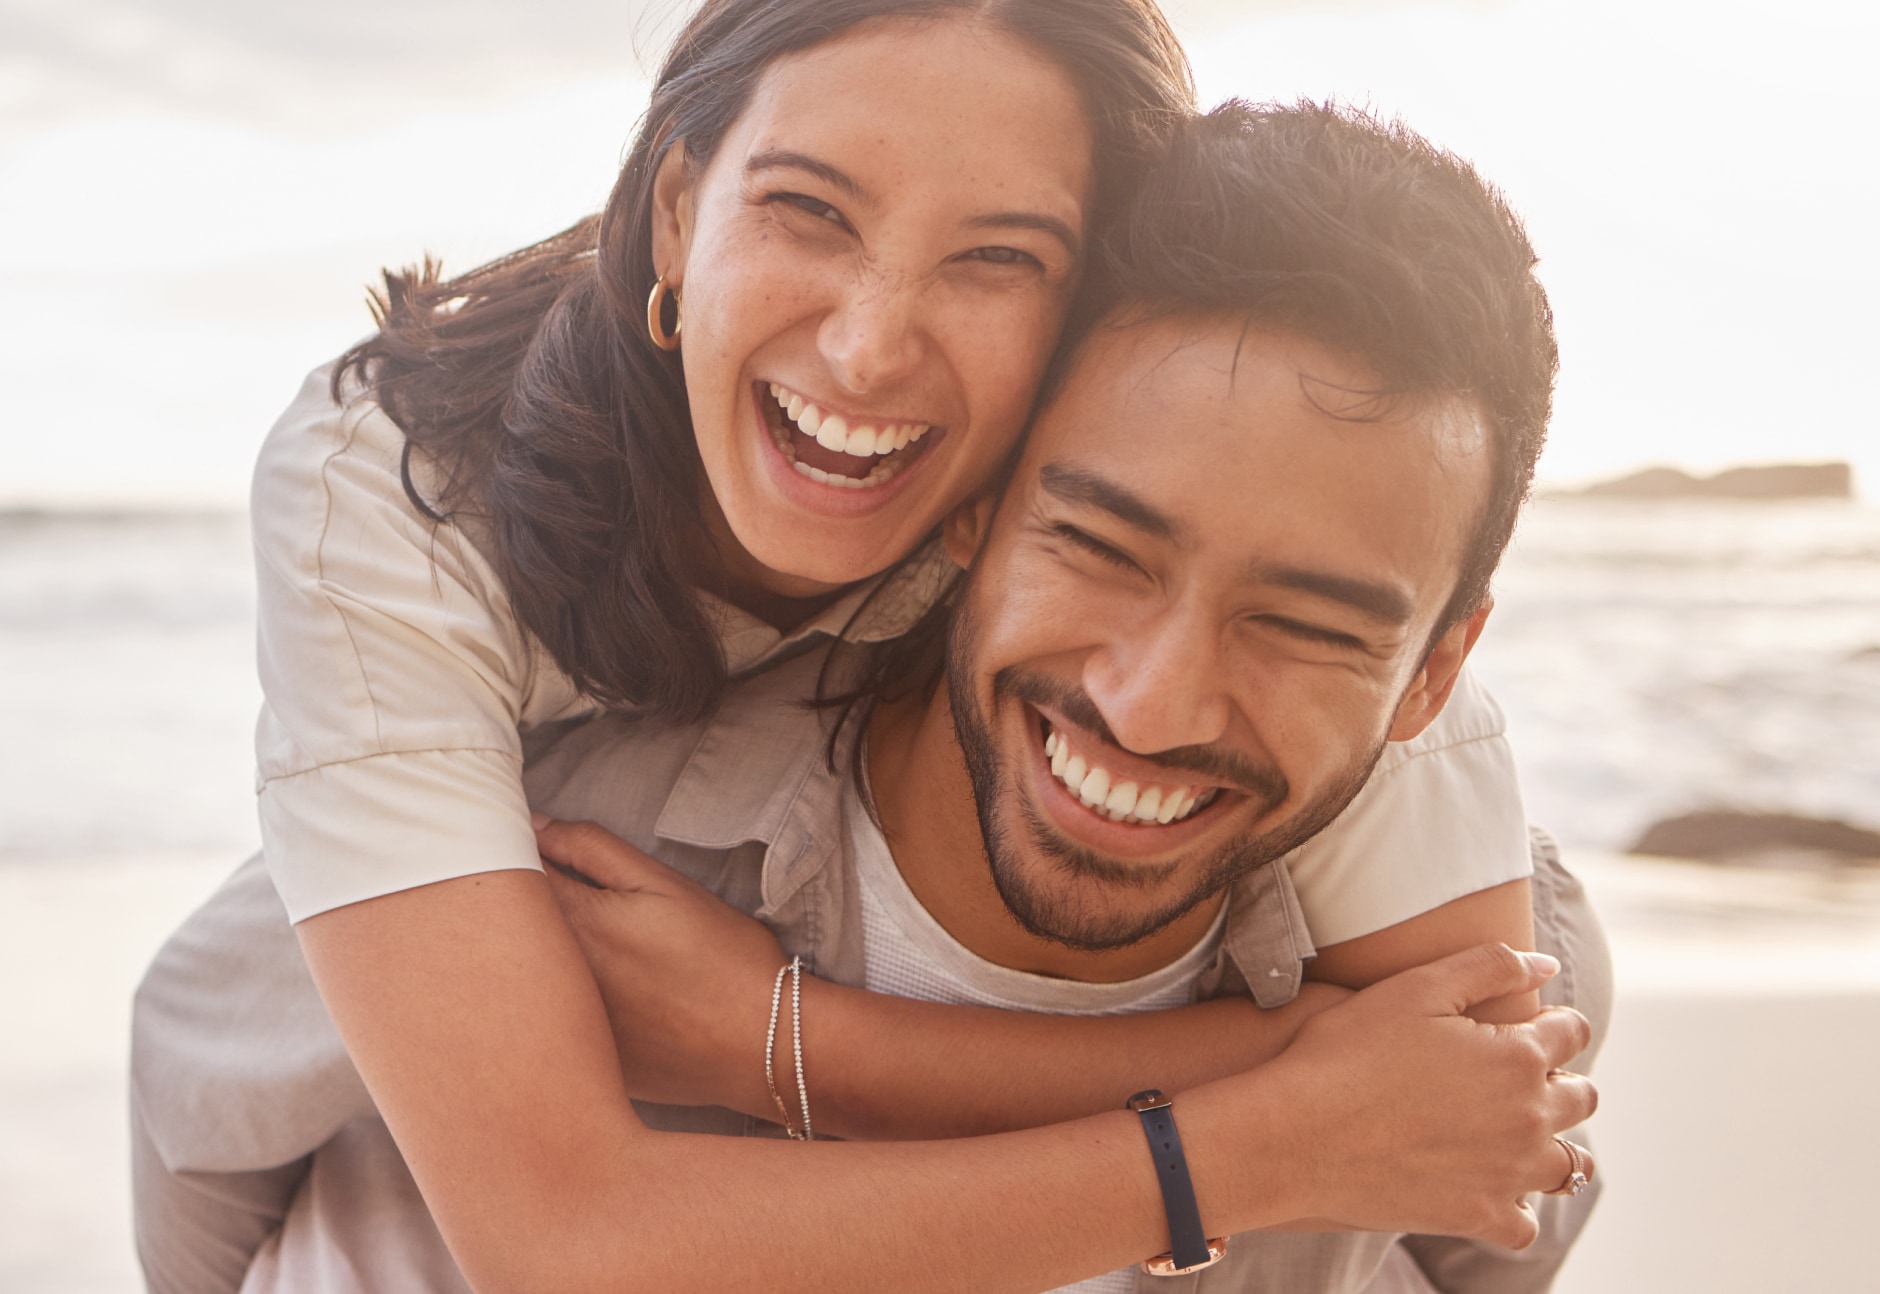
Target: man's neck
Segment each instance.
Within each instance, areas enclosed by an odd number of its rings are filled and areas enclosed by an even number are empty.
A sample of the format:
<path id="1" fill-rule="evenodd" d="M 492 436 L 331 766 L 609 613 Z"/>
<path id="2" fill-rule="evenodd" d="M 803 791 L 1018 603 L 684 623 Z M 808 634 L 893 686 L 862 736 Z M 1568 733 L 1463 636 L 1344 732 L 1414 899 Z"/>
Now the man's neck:
<path id="1" fill-rule="evenodd" d="M 894 862 L 917 900 L 957 942 L 985 960 L 1019 971 L 1096 983 L 1119 982 L 1146 975 L 1177 960 L 1205 935 L 1218 911 L 1218 903 L 1203 903 L 1149 938 L 1122 949 L 1082 951 L 1029 932 L 1010 914 L 993 880 L 980 829 L 970 777 L 956 735 L 944 685 L 929 702 L 917 697 L 878 708 L 869 725 L 868 762 L 870 786 Z"/>

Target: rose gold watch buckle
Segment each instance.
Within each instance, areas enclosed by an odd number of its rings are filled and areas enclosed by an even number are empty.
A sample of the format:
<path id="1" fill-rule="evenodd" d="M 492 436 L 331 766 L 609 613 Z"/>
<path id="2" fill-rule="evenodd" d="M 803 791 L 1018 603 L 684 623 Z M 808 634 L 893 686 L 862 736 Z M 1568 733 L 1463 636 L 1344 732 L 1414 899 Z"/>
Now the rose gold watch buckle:
<path id="1" fill-rule="evenodd" d="M 1172 1253 L 1164 1253 L 1142 1261 L 1140 1267 L 1147 1274 L 1157 1276 L 1176 1276 L 1198 1271 L 1213 1265 L 1224 1257 L 1227 1247 L 1227 1237 L 1207 1239 L 1208 1255 L 1207 1260 L 1185 1267 L 1175 1267 Z"/>

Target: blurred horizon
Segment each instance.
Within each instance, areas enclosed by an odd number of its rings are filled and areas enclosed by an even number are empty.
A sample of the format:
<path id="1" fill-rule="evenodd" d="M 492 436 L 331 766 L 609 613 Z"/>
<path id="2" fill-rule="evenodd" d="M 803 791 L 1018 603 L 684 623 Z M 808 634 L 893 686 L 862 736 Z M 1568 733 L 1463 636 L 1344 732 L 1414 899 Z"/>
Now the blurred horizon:
<path id="1" fill-rule="evenodd" d="M 645 74 L 688 5 L 684 0 L 553 0 L 524 8 L 497 0 L 338 0 L 316 7 L 213 0 L 0 0 L 0 291 L 14 307 L 0 321 L 0 508 L 178 509 L 242 507 L 253 451 L 304 375 L 370 329 L 363 289 L 379 268 L 435 253 L 458 270 L 555 231 L 599 206 L 644 100 Z M 1880 338 L 1867 298 L 1880 287 L 1868 226 L 1880 179 L 1856 130 L 1880 108 L 1880 83 L 1868 66 L 1880 13 L 1849 3 L 1432 0 L 1308 3 L 1178 0 L 1165 6 L 1190 51 L 1203 101 L 1339 97 L 1396 116 L 1476 163 L 1525 213 L 1560 323 L 1564 371 L 1542 485 L 1573 486 L 1660 464 L 1704 474 L 1738 464 L 1848 460 L 1867 498 L 1880 480 L 1880 447 L 1860 384 Z"/>

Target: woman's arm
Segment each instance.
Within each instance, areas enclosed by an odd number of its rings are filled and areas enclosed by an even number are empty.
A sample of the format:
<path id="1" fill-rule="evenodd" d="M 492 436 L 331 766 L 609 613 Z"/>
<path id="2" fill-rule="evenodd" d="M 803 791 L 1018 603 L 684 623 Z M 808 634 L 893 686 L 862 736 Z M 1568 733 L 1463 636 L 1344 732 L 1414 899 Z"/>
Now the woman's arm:
<path id="1" fill-rule="evenodd" d="M 1404 970 L 1486 942 L 1500 942 L 1517 949 L 1533 949 L 1534 935 L 1531 881 L 1511 881 L 1462 897 L 1386 929 L 1320 949 L 1306 972 L 1313 980 L 1357 990 Z M 1470 1009 L 1469 1016 L 1486 1023 L 1507 1023 L 1530 1019 L 1540 1007 L 1537 992 L 1482 1003 Z"/>
<path id="2" fill-rule="evenodd" d="M 1106 1017 L 1056 1016 L 917 1002 L 821 982 L 805 990 L 806 1055 L 818 1058 L 817 1118 L 844 1135 L 878 1138 L 960 1136 L 1043 1124 L 1107 1109 L 1146 1086 L 1178 1091 L 1267 1063 L 1292 1041 L 1306 1021 L 1357 989 L 1481 944 L 1500 943 L 1521 951 L 1534 948 L 1530 882 L 1517 880 L 1470 895 L 1384 930 L 1320 950 L 1308 966 L 1309 982 L 1294 1003 L 1264 1011 L 1247 997 L 1232 996 L 1172 1010 Z M 1487 1024 L 1530 1020 L 1541 1009 L 1537 991 L 1475 1004 L 1467 1015 Z M 1000 1077 L 1025 1089 L 1021 1099 L 1009 1100 Z"/>
<path id="3" fill-rule="evenodd" d="M 541 874 L 513 871 L 461 878 L 337 909 L 301 924 L 301 939 L 322 994 L 465 1274 L 479 1291 L 609 1289 L 629 1285 L 682 1289 L 1038 1289 L 1115 1268 L 1167 1247 L 1159 1196 L 1134 1116 L 1118 1112 L 1033 1131 L 937 1143 L 798 1143 L 651 1132 L 630 1109 L 599 992 Z M 1242 1231 L 1310 1215 L 1383 1230 L 1458 1231 L 1516 1245 L 1532 1237 L 1533 1217 L 1516 1199 L 1558 1175 L 1550 1132 L 1578 1122 L 1593 1103 L 1589 1084 L 1546 1072 L 1583 1043 L 1585 1024 L 1573 1012 L 1549 1011 L 1532 1024 L 1489 1030 L 1454 1014 L 1474 1001 L 1533 988 L 1546 973 L 1503 949 L 1483 949 L 1390 981 L 1313 1020 L 1287 1054 L 1263 1070 L 1186 1092 L 1178 1106 L 1204 1216 L 1220 1231 Z"/>
<path id="4" fill-rule="evenodd" d="M 1132 1092 L 1153 1086 L 1174 1092 L 1257 1067 L 1280 1053 L 1308 1020 L 1359 987 L 1483 942 L 1531 947 L 1532 921 L 1527 882 L 1516 882 L 1467 897 L 1396 926 L 1325 950 L 1311 972 L 1331 982 L 1306 986 L 1296 1003 L 1265 1012 L 1244 996 L 1167 1011 L 1107 1017 L 1070 1017 L 920 1002 L 805 978 L 803 1008 L 804 1046 L 816 1125 L 838 1135 L 874 1139 L 958 1137 L 1029 1127 L 1114 1109 Z M 636 1096 L 681 1104 L 720 1104 L 762 1117 L 776 1117 L 763 1076 L 763 1039 L 771 981 L 783 957 L 768 929 L 597 825 L 555 822 L 538 818 L 538 841 L 544 855 L 605 885 L 597 891 L 558 874 L 551 879 L 606 1002 L 630 1088 Z M 1533 995 L 1471 1009 L 1477 1019 L 1529 1020 L 1539 1006 Z"/>

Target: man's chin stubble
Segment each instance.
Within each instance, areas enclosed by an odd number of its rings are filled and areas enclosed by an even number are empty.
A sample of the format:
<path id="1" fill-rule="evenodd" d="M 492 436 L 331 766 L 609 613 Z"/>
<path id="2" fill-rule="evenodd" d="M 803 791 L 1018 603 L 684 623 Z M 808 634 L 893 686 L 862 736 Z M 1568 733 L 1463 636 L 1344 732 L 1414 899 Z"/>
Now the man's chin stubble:
<path id="1" fill-rule="evenodd" d="M 1075 900 L 1055 900 L 1030 885 L 1001 819 L 1000 803 L 1017 783 L 1001 765 L 988 724 L 972 690 L 975 628 L 971 573 L 947 640 L 945 681 L 954 729 L 969 776 L 991 877 L 1008 911 L 1028 933 L 1079 951 L 1102 952 L 1126 948 L 1148 938 L 1259 867 L 1282 857 L 1327 826 L 1363 787 L 1385 746 L 1382 741 L 1343 779 L 1285 824 L 1227 844 L 1203 870 L 1197 882 L 1178 897 L 1141 912 L 1103 913 Z M 1148 888 L 1173 876 L 1180 863 L 1138 869 L 1106 858 L 1063 838 L 1030 804 L 1018 812 L 1045 869 L 1056 873 L 1072 894 L 1080 883 L 1100 892 Z M 1274 773 L 1275 804 L 1285 799 L 1285 781 Z"/>
<path id="2" fill-rule="evenodd" d="M 1142 908 L 1145 892 L 1162 888 L 1181 868 L 1180 862 L 1146 866 L 1127 865 L 1067 840 L 1030 805 L 1016 810 L 1034 862 L 1030 869 L 1001 823 L 989 822 L 983 807 L 980 814 L 992 879 L 1007 909 L 1027 932 L 1080 951 L 1109 952 L 1138 944 L 1219 895 L 1248 873 L 1284 855 L 1331 820 L 1350 798 L 1347 794 L 1335 804 L 1314 806 L 1294 824 L 1230 842 L 1201 867 L 1195 881 L 1176 896 Z M 1051 882 L 1040 886 L 1034 877 L 1047 875 Z M 1091 896 L 1104 896 L 1114 902 L 1091 902 Z"/>

